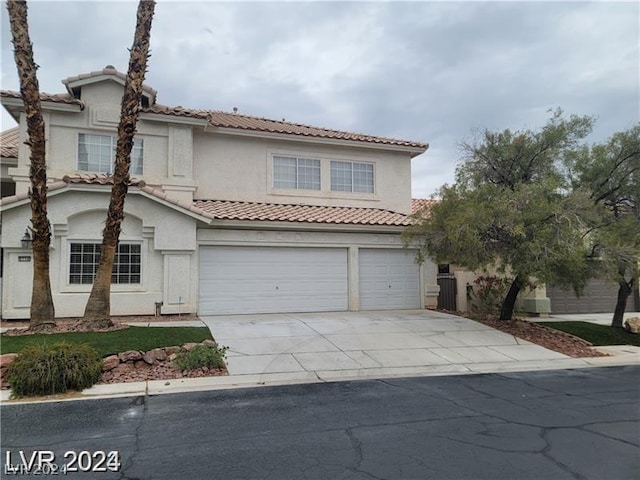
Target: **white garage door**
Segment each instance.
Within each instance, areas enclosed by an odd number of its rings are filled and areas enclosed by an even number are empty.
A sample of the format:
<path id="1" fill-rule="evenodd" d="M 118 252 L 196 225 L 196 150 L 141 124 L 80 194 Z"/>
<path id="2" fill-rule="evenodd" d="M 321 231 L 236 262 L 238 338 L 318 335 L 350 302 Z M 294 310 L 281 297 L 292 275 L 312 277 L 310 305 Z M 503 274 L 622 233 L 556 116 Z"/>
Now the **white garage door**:
<path id="1" fill-rule="evenodd" d="M 409 250 L 373 249 L 359 249 L 360 302 L 360 309 L 365 310 L 406 309 L 420 308 L 420 293 L 419 268 L 415 261 L 415 251 Z"/>
<path id="2" fill-rule="evenodd" d="M 307 248 L 206 246 L 200 248 L 199 314 L 204 315 L 295 312 L 331 311 L 344 311 L 348 308 L 347 250 L 335 248 Z"/>

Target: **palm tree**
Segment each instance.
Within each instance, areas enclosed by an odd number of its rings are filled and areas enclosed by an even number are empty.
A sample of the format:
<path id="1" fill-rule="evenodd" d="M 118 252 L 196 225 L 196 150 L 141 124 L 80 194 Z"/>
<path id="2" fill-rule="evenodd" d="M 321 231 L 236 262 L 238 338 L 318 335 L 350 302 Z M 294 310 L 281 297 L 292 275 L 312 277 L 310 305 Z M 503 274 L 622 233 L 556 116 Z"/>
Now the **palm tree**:
<path id="1" fill-rule="evenodd" d="M 29 193 L 32 215 L 33 247 L 33 281 L 30 311 L 30 329 L 38 331 L 47 330 L 55 328 L 55 312 L 51 290 L 49 266 L 49 254 L 51 229 L 47 214 L 47 182 L 45 152 L 45 129 L 41 106 L 40 96 L 32 45 L 28 29 L 26 1 L 9 0 L 7 5 L 14 48 L 14 56 L 20 82 L 20 91 L 24 104 L 28 135 L 27 144 L 30 148 L 30 172 L 31 187 Z"/>
<path id="2" fill-rule="evenodd" d="M 154 0 L 141 0 L 138 6 L 136 27 L 122 99 L 112 191 L 104 229 L 100 258 L 92 288 L 84 313 L 83 322 L 87 328 L 98 328 L 111 326 L 110 311 L 110 292 L 112 271 L 124 213 L 124 204 L 130 178 L 130 158 L 142 96 L 143 86 L 149 54 L 150 33 L 155 4 Z"/>

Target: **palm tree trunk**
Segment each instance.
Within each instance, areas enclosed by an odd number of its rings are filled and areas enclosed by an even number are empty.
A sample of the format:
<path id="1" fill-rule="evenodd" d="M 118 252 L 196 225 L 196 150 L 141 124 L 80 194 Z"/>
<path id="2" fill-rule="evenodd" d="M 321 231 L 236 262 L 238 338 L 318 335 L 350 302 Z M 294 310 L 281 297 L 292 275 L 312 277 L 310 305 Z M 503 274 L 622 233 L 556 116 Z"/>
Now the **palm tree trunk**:
<path id="1" fill-rule="evenodd" d="M 47 183 L 45 149 L 45 130 L 35 63 L 28 29 L 26 1 L 9 0 L 7 4 L 14 47 L 14 55 L 20 81 L 20 91 L 24 103 L 30 151 L 30 173 L 31 187 L 29 193 L 32 213 L 33 247 L 33 281 L 30 311 L 30 329 L 39 331 L 55 328 L 55 311 L 51 291 L 49 265 L 49 254 L 51 230 L 47 214 Z"/>
<path id="2" fill-rule="evenodd" d="M 501 309 L 500 320 L 507 321 L 511 321 L 512 319 L 515 303 L 519 292 L 523 286 L 523 282 L 520 276 L 516 276 L 512 283 L 506 296 Z"/>
<path id="3" fill-rule="evenodd" d="M 83 320 L 87 327 L 103 327 L 111 325 L 110 297 L 111 275 L 122 223 L 124 216 L 124 205 L 129 183 L 130 158 L 142 96 L 143 86 L 149 54 L 150 34 L 155 2 L 151 0 L 141 0 L 138 6 L 136 27 L 122 100 L 116 152 L 116 158 L 110 202 L 104 229 L 100 259 L 93 285 L 85 310 Z"/>
<path id="4" fill-rule="evenodd" d="M 617 298 L 617 301 L 611 326 L 619 328 L 623 328 L 623 319 L 625 311 L 628 298 L 631 295 L 635 278 L 628 282 L 624 279 L 619 281 L 619 286 Z"/>

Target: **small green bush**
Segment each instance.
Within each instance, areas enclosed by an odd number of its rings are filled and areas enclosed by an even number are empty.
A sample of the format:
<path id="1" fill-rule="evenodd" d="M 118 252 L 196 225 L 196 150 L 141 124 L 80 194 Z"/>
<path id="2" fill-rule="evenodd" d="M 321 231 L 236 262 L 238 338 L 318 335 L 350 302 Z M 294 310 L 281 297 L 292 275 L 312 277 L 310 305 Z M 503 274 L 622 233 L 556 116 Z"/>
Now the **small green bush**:
<path id="1" fill-rule="evenodd" d="M 175 361 L 177 366 L 183 370 L 189 370 L 206 367 L 209 368 L 225 368 L 225 363 L 224 362 L 226 355 L 227 347 L 213 347 L 202 345 L 197 345 L 190 350 L 177 352 Z"/>
<path id="2" fill-rule="evenodd" d="M 102 368 L 102 359 L 94 349 L 85 344 L 75 344 L 64 342 L 58 343 L 32 343 L 27 345 L 19 351 L 14 361 L 9 365 L 7 375 L 14 397 L 31 396 L 65 393 L 69 390 L 80 390 L 90 387 L 98 381 Z"/>

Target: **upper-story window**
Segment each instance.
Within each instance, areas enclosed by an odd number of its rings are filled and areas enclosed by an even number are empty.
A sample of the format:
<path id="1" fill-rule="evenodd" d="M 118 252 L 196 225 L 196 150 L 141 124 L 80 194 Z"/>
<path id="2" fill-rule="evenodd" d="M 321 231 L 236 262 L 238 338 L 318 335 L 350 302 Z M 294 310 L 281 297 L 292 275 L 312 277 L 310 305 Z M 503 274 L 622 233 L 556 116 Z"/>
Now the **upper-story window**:
<path id="1" fill-rule="evenodd" d="M 336 161 L 331 161 L 331 191 L 366 193 L 374 193 L 374 171 L 373 164 L 369 163 L 348 162 Z"/>
<path id="2" fill-rule="evenodd" d="M 321 171 L 320 160 L 314 159 L 291 157 L 273 156 L 273 182 L 274 188 L 299 189 L 320 190 L 320 185 Z"/>
<path id="3" fill-rule="evenodd" d="M 116 136 L 78 133 L 78 170 L 105 173 L 114 171 L 115 153 L 117 140 Z M 134 139 L 134 143 L 131 154 L 131 162 L 130 173 L 136 175 L 143 175 L 143 140 L 139 139 Z"/>

